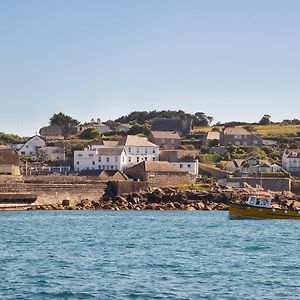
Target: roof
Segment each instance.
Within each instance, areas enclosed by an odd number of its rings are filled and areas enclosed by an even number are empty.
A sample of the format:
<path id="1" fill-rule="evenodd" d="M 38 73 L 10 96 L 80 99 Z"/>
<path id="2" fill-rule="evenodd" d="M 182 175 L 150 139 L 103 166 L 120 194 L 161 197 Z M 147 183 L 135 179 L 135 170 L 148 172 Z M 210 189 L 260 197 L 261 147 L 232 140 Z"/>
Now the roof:
<path id="1" fill-rule="evenodd" d="M 101 171 L 101 172 L 99 176 L 99 178 L 104 179 L 108 179 L 112 178 L 113 179 L 119 177 L 119 178 L 123 178 L 124 180 L 128 180 L 128 176 L 120 171 L 118 170 L 105 170 Z"/>
<path id="2" fill-rule="evenodd" d="M 0 165 L 11 165 L 20 166 L 21 164 L 21 162 L 18 155 L 15 151 L 9 149 L 1 148 L 0 151 Z"/>
<path id="3" fill-rule="evenodd" d="M 117 156 L 121 155 L 124 150 L 124 149 L 116 147 L 112 147 L 110 148 L 98 148 L 97 151 L 97 156 Z"/>
<path id="4" fill-rule="evenodd" d="M 106 141 L 104 140 L 102 141 L 104 146 L 117 146 L 118 142 L 119 141 Z"/>
<path id="5" fill-rule="evenodd" d="M 178 173 L 187 173 L 187 172 L 179 168 L 168 162 L 164 161 L 144 161 L 132 167 L 127 169 L 128 171 L 131 170 L 136 170 L 134 169 L 140 170 L 141 165 L 143 169 L 146 172 L 159 172 Z"/>
<path id="6" fill-rule="evenodd" d="M 223 130 L 223 134 L 228 135 L 251 135 L 254 133 L 249 132 L 249 131 L 242 127 L 228 127 Z"/>
<path id="7" fill-rule="evenodd" d="M 159 146 L 155 144 L 148 141 L 147 138 L 135 136 L 133 135 L 127 135 L 119 140 L 118 142 L 118 146 L 131 146 L 148 147 L 159 147 Z"/>
<path id="8" fill-rule="evenodd" d="M 208 140 L 220 140 L 220 133 L 217 131 L 210 131 L 212 132 L 208 132 L 206 138 Z"/>
<path id="9" fill-rule="evenodd" d="M 180 139 L 180 137 L 177 131 L 151 131 L 151 133 L 154 138 L 163 139 Z"/>

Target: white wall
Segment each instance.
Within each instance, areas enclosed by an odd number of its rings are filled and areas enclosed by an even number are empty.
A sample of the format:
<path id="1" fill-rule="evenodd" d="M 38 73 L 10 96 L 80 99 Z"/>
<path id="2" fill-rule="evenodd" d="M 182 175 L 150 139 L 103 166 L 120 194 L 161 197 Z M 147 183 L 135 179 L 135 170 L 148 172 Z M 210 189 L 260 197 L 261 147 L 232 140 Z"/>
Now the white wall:
<path id="1" fill-rule="evenodd" d="M 98 150 L 83 150 L 81 151 L 74 151 L 74 171 L 91 170 L 118 170 L 123 171 L 124 167 L 126 163 L 126 155 L 124 150 L 121 155 L 115 156 L 117 155 L 103 156 L 98 156 Z"/>
<path id="2" fill-rule="evenodd" d="M 199 164 L 197 159 L 195 162 L 170 162 L 170 163 L 183 170 L 192 174 L 198 175 L 199 171 Z"/>

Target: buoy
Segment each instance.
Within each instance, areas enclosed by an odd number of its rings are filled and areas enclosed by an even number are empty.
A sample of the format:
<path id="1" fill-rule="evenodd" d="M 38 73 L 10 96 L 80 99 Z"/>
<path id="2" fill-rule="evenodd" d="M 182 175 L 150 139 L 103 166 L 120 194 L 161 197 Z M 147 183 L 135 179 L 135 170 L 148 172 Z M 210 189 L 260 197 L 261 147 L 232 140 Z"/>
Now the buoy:
<path id="1" fill-rule="evenodd" d="M 274 213 L 277 211 L 273 208 L 272 211 Z"/>
<path id="2" fill-rule="evenodd" d="M 287 214 L 287 210 L 285 210 L 284 213 Z"/>

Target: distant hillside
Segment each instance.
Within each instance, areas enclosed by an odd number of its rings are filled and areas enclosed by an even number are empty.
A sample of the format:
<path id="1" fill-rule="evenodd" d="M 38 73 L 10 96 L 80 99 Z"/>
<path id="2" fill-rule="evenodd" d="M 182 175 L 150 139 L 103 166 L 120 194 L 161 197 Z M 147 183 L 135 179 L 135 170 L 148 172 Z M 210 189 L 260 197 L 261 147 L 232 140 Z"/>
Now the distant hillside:
<path id="1" fill-rule="evenodd" d="M 119 123 L 137 123 L 142 125 L 148 122 L 148 123 L 152 121 L 153 119 L 158 118 L 169 118 L 167 119 L 176 118 L 184 118 L 182 119 L 189 118 L 193 120 L 194 127 L 195 126 L 207 126 L 212 122 L 213 118 L 209 116 L 202 112 L 198 112 L 194 114 L 187 113 L 181 110 L 175 111 L 169 110 L 155 111 L 157 110 L 153 111 L 149 111 L 151 112 L 143 111 L 135 111 L 125 116 L 123 116 L 115 120 L 114 121 L 114 122 Z"/>

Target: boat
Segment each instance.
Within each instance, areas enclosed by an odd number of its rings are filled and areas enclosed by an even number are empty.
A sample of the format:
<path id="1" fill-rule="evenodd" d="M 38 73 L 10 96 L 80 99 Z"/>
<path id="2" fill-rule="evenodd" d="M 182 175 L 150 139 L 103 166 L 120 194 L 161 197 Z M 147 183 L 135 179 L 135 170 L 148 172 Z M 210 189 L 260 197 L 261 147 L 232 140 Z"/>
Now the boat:
<path id="1" fill-rule="evenodd" d="M 249 196 L 247 203 L 229 203 L 229 218 L 232 219 L 248 218 L 255 219 L 285 219 L 300 220 L 300 210 L 288 208 L 287 209 L 277 208 L 272 207 L 272 203 L 273 199 L 271 195 L 260 195 L 256 196 Z"/>

